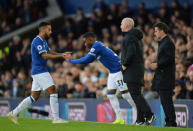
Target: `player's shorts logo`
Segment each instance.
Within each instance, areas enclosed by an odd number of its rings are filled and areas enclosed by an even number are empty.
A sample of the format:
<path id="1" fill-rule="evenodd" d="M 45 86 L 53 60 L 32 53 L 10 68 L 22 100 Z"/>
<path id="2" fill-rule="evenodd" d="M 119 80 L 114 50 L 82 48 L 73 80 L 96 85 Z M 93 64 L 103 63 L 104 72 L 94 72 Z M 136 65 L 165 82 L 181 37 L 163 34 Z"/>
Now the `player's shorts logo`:
<path id="1" fill-rule="evenodd" d="M 42 48 L 41 44 L 40 46 L 39 44 L 37 47 L 38 50 L 41 50 Z"/>

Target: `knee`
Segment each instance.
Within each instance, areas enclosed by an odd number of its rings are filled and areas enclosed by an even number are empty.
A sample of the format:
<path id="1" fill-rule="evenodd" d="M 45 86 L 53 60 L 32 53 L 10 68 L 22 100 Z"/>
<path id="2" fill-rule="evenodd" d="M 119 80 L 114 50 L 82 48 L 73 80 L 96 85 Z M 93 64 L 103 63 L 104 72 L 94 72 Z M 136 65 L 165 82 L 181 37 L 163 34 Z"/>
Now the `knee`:
<path id="1" fill-rule="evenodd" d="M 112 90 L 108 90 L 107 93 L 110 94 L 115 94 L 116 93 L 116 89 L 110 89 Z"/>
<path id="2" fill-rule="evenodd" d="M 129 92 L 128 90 L 123 90 L 125 91 L 121 91 L 121 94 L 125 94 Z"/>
<path id="3" fill-rule="evenodd" d="M 36 102 L 38 100 L 40 95 L 34 94 L 31 95 Z"/>
<path id="4" fill-rule="evenodd" d="M 54 85 L 50 87 L 47 89 L 47 92 L 50 94 L 56 94 L 56 89 Z"/>
<path id="5" fill-rule="evenodd" d="M 37 101 L 40 95 L 41 91 L 32 91 L 31 95 L 35 101 Z"/>

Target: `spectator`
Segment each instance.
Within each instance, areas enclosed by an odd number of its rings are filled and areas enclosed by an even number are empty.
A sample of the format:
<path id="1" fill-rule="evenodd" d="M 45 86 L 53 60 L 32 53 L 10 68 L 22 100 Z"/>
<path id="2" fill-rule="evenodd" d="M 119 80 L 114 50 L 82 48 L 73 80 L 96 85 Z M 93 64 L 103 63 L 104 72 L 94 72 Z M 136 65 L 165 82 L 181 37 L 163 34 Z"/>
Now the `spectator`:
<path id="1" fill-rule="evenodd" d="M 47 14 L 46 9 L 48 6 L 48 0 L 37 0 L 39 1 L 33 0 L 14 0 L 16 1 L 12 1 L 4 2 L 0 3 L 0 20 L 4 22 L 1 23 L 0 21 L 1 26 L 0 29 L 3 29 L 1 30 L 0 31 L 0 36 L 5 35 L 27 24 L 29 24 L 38 19 L 46 16 Z"/>
<path id="2" fill-rule="evenodd" d="M 1 98 L 4 94 L 5 86 L 4 88 L 3 83 L 0 79 L 0 96 Z"/>
<path id="3" fill-rule="evenodd" d="M 102 0 L 97 0 L 95 4 L 93 6 L 93 12 L 99 11 L 100 10 L 106 15 L 108 12 L 108 7 L 106 3 Z"/>
<path id="4" fill-rule="evenodd" d="M 75 89 L 73 93 L 73 98 L 84 98 L 85 95 L 83 85 L 80 83 L 76 83 L 75 85 Z"/>
<path id="5" fill-rule="evenodd" d="M 22 88 L 19 84 L 19 83 L 15 78 L 13 81 L 13 84 L 11 92 L 11 96 L 14 98 L 19 97 L 23 97 L 24 95 L 24 88 Z"/>
<path id="6" fill-rule="evenodd" d="M 172 98 L 173 100 L 180 99 L 184 99 L 184 95 L 182 93 L 182 89 L 181 85 L 177 83 L 175 86 L 174 90 L 174 94 Z"/>
<path id="7" fill-rule="evenodd" d="M 188 80 L 186 81 L 187 95 L 187 99 L 193 99 L 193 70 L 191 70 L 190 72 L 189 70 L 188 76 Z"/>

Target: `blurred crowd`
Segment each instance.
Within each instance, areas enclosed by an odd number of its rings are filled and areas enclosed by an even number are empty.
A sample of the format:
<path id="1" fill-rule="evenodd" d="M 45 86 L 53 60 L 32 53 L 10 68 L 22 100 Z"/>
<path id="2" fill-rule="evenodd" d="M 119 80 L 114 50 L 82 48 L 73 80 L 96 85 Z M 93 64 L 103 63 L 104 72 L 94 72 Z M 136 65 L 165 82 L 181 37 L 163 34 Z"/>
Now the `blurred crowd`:
<path id="1" fill-rule="evenodd" d="M 154 38 L 153 24 L 160 21 L 166 22 L 170 28 L 169 35 L 174 42 L 176 49 L 176 85 L 174 92 L 173 99 L 193 99 L 193 20 L 191 16 L 192 7 L 186 3 L 182 6 L 174 0 L 170 9 L 166 2 L 162 2 L 159 8 L 150 10 L 147 10 L 144 3 L 140 3 L 137 9 L 138 10 L 129 8 L 127 0 L 122 0 L 122 4 L 114 4 L 108 5 L 101 0 L 98 0 L 93 6 L 93 11 L 87 18 L 85 15 L 82 8 L 78 8 L 75 17 L 69 17 L 65 19 L 64 25 L 61 25 L 61 29 L 53 32 L 52 37 L 48 39 L 48 44 L 54 51 L 59 52 L 72 51 L 74 59 L 79 58 L 87 54 L 88 51 L 85 47 L 80 35 L 88 31 L 95 32 L 101 42 L 116 52 L 120 57 L 121 45 L 123 35 L 120 30 L 120 26 L 121 20 L 125 17 L 131 17 L 135 20 L 136 28 L 143 30 L 144 63 L 145 63 L 144 85 L 142 88 L 144 97 L 147 99 L 155 99 L 159 97 L 153 88 L 151 87 L 154 74 L 154 71 L 149 68 L 150 63 L 155 62 L 158 46 L 157 42 Z M 106 89 L 107 83 L 108 71 L 100 62 L 96 61 L 88 65 L 78 64 L 74 65 L 62 60 L 48 60 L 48 69 L 56 83 L 58 91 L 59 98 L 96 98 L 101 99 L 105 98 Z M 2 58 L 0 61 L 0 96 L 7 98 L 14 97 L 14 98 L 27 96 L 30 94 L 31 84 L 30 67 L 31 69 L 31 57 L 30 46 L 32 38 L 26 38 L 22 39 L 18 36 L 15 36 L 12 41 L 9 42 L 9 53 L 3 52 Z M 41 97 L 47 97 L 46 92 Z"/>
<path id="2" fill-rule="evenodd" d="M 37 20 L 46 16 L 47 15 L 47 11 L 46 10 L 48 5 L 48 1 L 46 0 L 0 0 L 0 36 L 6 35 L 7 34 L 15 30 L 31 23 Z"/>

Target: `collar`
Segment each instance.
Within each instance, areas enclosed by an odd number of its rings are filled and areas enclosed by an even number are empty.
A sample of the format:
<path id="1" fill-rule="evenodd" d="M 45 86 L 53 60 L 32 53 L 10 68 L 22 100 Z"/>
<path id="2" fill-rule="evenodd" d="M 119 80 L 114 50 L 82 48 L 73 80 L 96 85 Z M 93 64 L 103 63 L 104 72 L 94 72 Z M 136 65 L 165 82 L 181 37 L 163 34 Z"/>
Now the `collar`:
<path id="1" fill-rule="evenodd" d="M 44 41 L 38 34 L 37 37 L 38 37 L 43 41 Z"/>
<path id="2" fill-rule="evenodd" d="M 164 42 L 162 41 L 164 41 L 168 38 L 167 34 L 165 37 L 161 39 L 158 43 L 160 44 Z"/>

